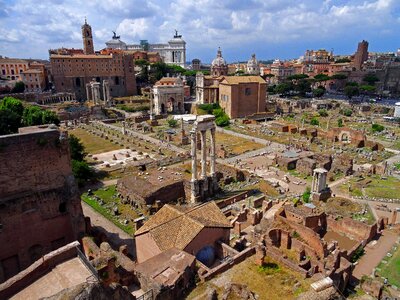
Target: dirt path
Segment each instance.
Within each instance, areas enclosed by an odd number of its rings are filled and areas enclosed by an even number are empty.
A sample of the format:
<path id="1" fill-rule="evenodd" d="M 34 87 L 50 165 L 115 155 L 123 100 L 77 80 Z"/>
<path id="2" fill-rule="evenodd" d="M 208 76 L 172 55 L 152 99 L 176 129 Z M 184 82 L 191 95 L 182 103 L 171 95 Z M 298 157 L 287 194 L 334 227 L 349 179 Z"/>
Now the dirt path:
<path id="1" fill-rule="evenodd" d="M 387 254 L 398 239 L 398 235 L 392 231 L 387 229 L 383 231 L 381 236 L 374 246 L 372 246 L 373 241 L 368 244 L 365 248 L 365 253 L 358 262 L 353 271 L 353 275 L 356 279 L 360 280 L 363 275 L 371 275 L 374 268 L 376 268 L 380 262 Z"/>
<path id="2" fill-rule="evenodd" d="M 128 252 L 132 258 L 136 257 L 135 249 L 135 245 L 133 237 L 128 234 L 115 225 L 100 214 L 91 208 L 89 205 L 82 201 L 82 207 L 84 215 L 90 217 L 92 226 L 98 229 L 106 235 L 109 242 L 116 251 L 119 247 L 126 244 L 128 247 Z"/>

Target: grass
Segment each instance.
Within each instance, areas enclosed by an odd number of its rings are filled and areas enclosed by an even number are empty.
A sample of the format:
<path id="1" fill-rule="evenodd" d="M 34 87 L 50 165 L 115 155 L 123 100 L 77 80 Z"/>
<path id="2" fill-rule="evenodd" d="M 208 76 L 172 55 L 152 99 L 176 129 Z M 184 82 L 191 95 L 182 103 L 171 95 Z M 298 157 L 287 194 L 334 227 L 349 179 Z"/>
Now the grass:
<path id="1" fill-rule="evenodd" d="M 114 144 L 109 141 L 99 137 L 91 134 L 83 129 L 79 128 L 73 130 L 69 131 L 69 134 L 72 134 L 80 139 L 83 144 L 85 148 L 85 151 L 91 154 L 97 154 L 114 150 L 120 149 L 122 147 Z"/>
<path id="2" fill-rule="evenodd" d="M 201 283 L 188 295 L 187 299 L 204 299 L 205 294 L 208 287 L 216 288 L 219 297 L 221 297 L 224 291 L 224 284 L 220 282 L 229 282 L 242 284 L 246 285 L 248 289 L 258 295 L 259 299 L 280 300 L 293 299 L 303 292 L 309 289 L 310 283 L 308 279 L 304 280 L 297 273 L 286 268 L 285 266 L 277 264 L 274 260 L 267 258 L 263 267 L 258 266 L 254 263 L 252 257 L 234 266 L 229 270 L 207 282 Z M 299 282 L 298 287 L 294 289 L 294 285 Z"/>
<path id="3" fill-rule="evenodd" d="M 130 205 L 122 204 L 118 198 L 114 197 L 116 194 L 116 186 L 115 185 L 93 191 L 93 196 L 90 196 L 86 193 L 82 194 L 81 199 L 99 213 L 112 222 L 118 227 L 127 233 L 131 235 L 134 233 L 133 224 L 130 220 L 138 217 L 135 211 L 131 209 Z M 119 217 L 112 214 L 111 210 L 105 206 L 112 204 L 116 202 L 120 215 Z M 95 200 L 94 196 L 101 198 L 105 204 L 101 205 Z M 120 221 L 122 219 L 126 219 L 129 221 L 127 225 L 122 224 Z"/>
<path id="4" fill-rule="evenodd" d="M 382 198 L 394 198 L 399 199 L 400 180 L 394 177 L 388 177 L 384 180 L 377 176 L 371 177 L 372 181 L 365 189 L 365 192 L 367 196 L 371 197 Z"/>
<path id="5" fill-rule="evenodd" d="M 400 248 L 397 244 L 397 249 L 393 254 L 392 258 L 384 259 L 388 262 L 385 264 L 381 262 L 378 267 L 381 270 L 378 272 L 380 276 L 387 278 L 390 284 L 395 285 L 400 288 Z"/>
<path id="6" fill-rule="evenodd" d="M 216 132 L 216 144 L 219 145 L 223 145 L 226 150 L 227 150 L 235 155 L 241 154 L 250 151 L 256 150 L 264 147 L 264 145 L 254 142 L 250 140 L 234 136 L 229 134 L 218 132 Z"/>

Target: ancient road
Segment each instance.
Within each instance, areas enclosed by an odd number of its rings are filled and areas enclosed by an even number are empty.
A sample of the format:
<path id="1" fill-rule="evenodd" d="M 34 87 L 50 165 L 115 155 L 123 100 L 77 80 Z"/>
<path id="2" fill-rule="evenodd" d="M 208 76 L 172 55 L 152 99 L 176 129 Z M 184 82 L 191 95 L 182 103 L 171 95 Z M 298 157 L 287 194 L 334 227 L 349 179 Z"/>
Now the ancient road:
<path id="1" fill-rule="evenodd" d="M 83 212 L 85 216 L 90 217 L 92 226 L 97 228 L 106 235 L 109 242 L 115 250 L 118 250 L 121 245 L 128 245 L 128 252 L 134 259 L 136 256 L 135 249 L 135 245 L 133 237 L 122 230 L 110 221 L 94 210 L 87 204 L 81 200 Z"/>
<path id="2" fill-rule="evenodd" d="M 380 262 L 386 255 L 391 249 L 400 236 L 394 232 L 387 229 L 382 232 L 382 236 L 377 240 L 376 244 L 372 246 L 370 242 L 365 248 L 365 253 L 358 262 L 353 271 L 353 275 L 356 279 L 360 280 L 363 275 L 368 275 L 372 274 L 373 269 L 377 267 Z"/>

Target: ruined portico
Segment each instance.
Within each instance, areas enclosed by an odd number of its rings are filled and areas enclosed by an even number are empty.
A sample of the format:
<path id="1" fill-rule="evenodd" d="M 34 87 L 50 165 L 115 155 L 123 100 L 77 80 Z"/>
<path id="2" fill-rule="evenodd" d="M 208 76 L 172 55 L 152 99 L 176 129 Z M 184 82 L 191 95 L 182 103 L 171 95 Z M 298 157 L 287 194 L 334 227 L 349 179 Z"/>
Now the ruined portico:
<path id="1" fill-rule="evenodd" d="M 99 105 L 102 104 L 101 95 L 101 90 L 100 88 L 101 84 L 93 79 L 90 83 L 86 84 L 86 90 L 87 100 L 91 100 L 95 105 Z M 111 102 L 110 85 L 108 80 L 103 80 L 102 86 L 103 96 L 104 100 L 103 101 L 105 106 L 111 106 Z"/>
<path id="2" fill-rule="evenodd" d="M 327 175 L 328 171 L 326 169 L 322 168 L 318 168 L 313 170 L 313 178 L 312 182 L 311 191 L 312 199 L 315 200 L 325 200 L 331 197 L 331 191 L 329 187 L 328 187 L 326 183 Z"/>
<path id="3" fill-rule="evenodd" d="M 215 159 L 215 130 L 216 132 L 215 117 L 212 115 L 201 115 L 203 116 L 198 116 L 190 133 L 191 145 L 192 170 L 191 187 L 191 202 L 194 203 L 202 201 L 211 196 L 219 189 L 216 176 Z M 196 149 L 198 132 L 200 133 L 201 147 L 201 168 L 200 179 L 198 178 L 197 165 L 197 154 Z M 207 154 L 206 135 L 208 129 L 211 134 L 210 157 L 210 174 L 207 176 Z"/>

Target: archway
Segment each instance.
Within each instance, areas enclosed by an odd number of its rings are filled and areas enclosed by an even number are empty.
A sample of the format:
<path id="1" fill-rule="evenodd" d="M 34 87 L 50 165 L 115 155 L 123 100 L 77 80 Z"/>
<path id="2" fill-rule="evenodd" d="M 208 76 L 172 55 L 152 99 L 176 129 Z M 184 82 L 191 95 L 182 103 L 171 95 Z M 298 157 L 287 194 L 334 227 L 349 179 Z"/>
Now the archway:
<path id="1" fill-rule="evenodd" d="M 163 102 L 161 105 L 161 114 L 165 114 L 165 106 Z"/>
<path id="2" fill-rule="evenodd" d="M 342 132 L 339 137 L 340 142 L 345 143 L 350 143 L 351 139 L 350 137 L 350 133 L 348 132 Z"/>
<path id="3" fill-rule="evenodd" d="M 178 102 L 177 108 L 179 112 L 182 112 L 182 106 L 181 102 Z"/>
<path id="4" fill-rule="evenodd" d="M 167 108 L 168 112 L 174 112 L 175 110 L 175 99 L 172 97 L 170 97 L 167 102 Z"/>

